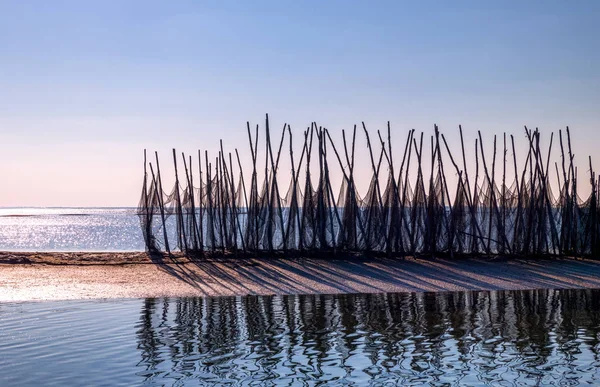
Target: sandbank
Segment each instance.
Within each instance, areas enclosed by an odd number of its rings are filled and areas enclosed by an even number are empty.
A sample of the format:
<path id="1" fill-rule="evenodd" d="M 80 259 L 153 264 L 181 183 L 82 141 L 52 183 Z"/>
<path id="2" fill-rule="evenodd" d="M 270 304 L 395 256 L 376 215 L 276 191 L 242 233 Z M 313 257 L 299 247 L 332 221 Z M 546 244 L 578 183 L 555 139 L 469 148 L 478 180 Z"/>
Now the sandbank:
<path id="1" fill-rule="evenodd" d="M 377 259 L 372 260 L 350 259 L 325 260 L 321 259 L 299 259 L 219 258 L 193 261 L 182 256 L 154 257 L 144 253 L 24 253 L 0 252 L 0 302 L 46 300 L 206 296 L 362 293 L 459 291 L 464 290 L 503 290 L 555 288 L 600 288 L 600 262 L 586 259 L 504 259 L 474 258 L 457 260 L 438 258 Z"/>

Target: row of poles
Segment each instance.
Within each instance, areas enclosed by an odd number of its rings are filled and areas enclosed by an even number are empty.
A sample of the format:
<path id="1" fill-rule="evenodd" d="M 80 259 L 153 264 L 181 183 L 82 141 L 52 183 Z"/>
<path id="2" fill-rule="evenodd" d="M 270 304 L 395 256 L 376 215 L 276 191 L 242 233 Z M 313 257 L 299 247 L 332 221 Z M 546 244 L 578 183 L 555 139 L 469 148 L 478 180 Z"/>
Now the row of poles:
<path id="1" fill-rule="evenodd" d="M 330 256 L 337 254 L 355 254 L 395 256 L 433 255 L 578 256 L 597 256 L 600 251 L 600 215 L 597 196 L 600 185 L 589 158 L 590 197 L 586 200 L 579 199 L 577 175 L 569 129 L 558 132 L 561 161 L 552 165 L 550 156 L 555 142 L 552 132 L 546 154 L 542 150 L 539 130 L 525 128 L 527 151 L 525 161 L 518 162 L 514 136 L 502 136 L 502 165 L 497 162 L 498 144 L 494 135 L 492 158 L 485 154 L 481 132 L 475 140 L 475 164 L 467 162 L 463 130 L 459 127 L 461 150 L 459 159 L 454 157 L 444 136 L 435 125 L 430 141 L 430 158 L 426 160 L 423 133 L 408 132 L 401 157 L 397 160 L 393 152 L 390 125 L 373 139 L 363 122 L 362 127 L 366 140 L 371 174 L 367 194 L 361 198 L 356 187 L 356 125 L 349 137 L 342 130 L 342 144 L 337 146 L 327 129 L 313 124 L 303 132 L 303 146 L 299 157 L 294 155 L 293 138 L 289 125 L 284 125 L 278 142 L 273 147 L 268 116 L 265 121 L 264 160 L 259 160 L 259 126 L 254 131 L 247 125 L 251 162 L 250 182 L 246 182 L 239 151 L 225 154 L 222 141 L 216 158 L 210 158 L 208 152 L 198 153 L 196 170 L 193 158 L 172 150 L 176 184 L 169 193 L 163 187 L 158 155 L 149 163 L 144 150 L 144 182 L 138 210 L 147 249 L 152 252 L 179 250 L 191 255 L 273 255 Z M 291 169 L 283 178 L 279 172 L 286 138 Z M 336 168 L 343 181 L 337 191 L 331 183 L 331 168 Z M 559 193 L 554 195 L 551 182 L 555 177 Z M 456 184 L 449 184 L 447 177 L 455 174 Z M 506 178 L 512 167 L 513 178 L 509 185 Z M 279 183 L 285 179 L 290 182 L 284 186 Z M 474 178 L 468 173 L 474 166 Z M 507 157 L 512 148 L 512 161 Z"/>

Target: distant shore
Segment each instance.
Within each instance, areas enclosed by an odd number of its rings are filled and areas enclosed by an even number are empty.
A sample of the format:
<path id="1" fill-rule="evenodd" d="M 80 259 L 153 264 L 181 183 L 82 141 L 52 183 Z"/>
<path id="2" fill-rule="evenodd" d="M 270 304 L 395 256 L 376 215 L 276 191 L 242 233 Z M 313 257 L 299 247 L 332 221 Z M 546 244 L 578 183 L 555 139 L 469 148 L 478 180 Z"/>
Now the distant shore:
<path id="1" fill-rule="evenodd" d="M 437 258 L 378 259 L 372 260 L 348 259 L 329 260 L 309 259 L 291 259 L 225 258 L 194 261 L 180 255 L 165 257 L 151 256 L 142 252 L 71 252 L 67 253 L 19 252 L 0 252 L 0 302 L 17 301 L 110 298 L 197 296 L 226 296 L 249 295 L 407 292 L 476 290 L 506 290 L 552 288 L 600 288 L 600 261 L 567 258 L 542 260 L 526 259 L 501 260 L 475 258 L 456 260 Z"/>

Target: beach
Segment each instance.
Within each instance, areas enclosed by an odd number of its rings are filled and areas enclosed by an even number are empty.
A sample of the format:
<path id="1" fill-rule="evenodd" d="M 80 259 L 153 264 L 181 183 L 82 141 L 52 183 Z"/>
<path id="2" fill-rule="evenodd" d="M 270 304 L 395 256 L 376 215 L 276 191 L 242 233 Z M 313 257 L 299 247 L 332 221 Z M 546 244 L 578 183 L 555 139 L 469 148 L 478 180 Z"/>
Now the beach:
<path id="1" fill-rule="evenodd" d="M 26 253 L 0 252 L 0 302 L 47 300 L 214 296 L 362 293 L 459 291 L 468 290 L 507 290 L 600 288 L 600 261 L 567 258 L 538 260 L 528 259 L 503 259 L 477 258 L 455 260 L 438 258 L 377 259 L 372 260 L 350 259 L 325 260 L 321 259 L 300 259 L 218 258 L 194 261 L 180 255 L 168 257 L 153 257 L 143 252 L 111 253 Z"/>

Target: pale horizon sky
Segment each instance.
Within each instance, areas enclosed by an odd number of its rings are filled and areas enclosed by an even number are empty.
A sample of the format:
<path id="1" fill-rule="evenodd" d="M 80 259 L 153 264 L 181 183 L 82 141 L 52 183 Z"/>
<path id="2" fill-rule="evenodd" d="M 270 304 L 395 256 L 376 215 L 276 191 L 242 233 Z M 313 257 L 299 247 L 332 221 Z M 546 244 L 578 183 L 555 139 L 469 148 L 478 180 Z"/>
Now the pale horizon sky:
<path id="1" fill-rule="evenodd" d="M 264 113 L 269 113 L 275 133 L 287 122 L 293 126 L 295 138 L 314 120 L 337 135 L 364 120 L 371 130 L 382 129 L 391 120 L 397 152 L 401 152 L 407 131 L 412 128 L 430 135 L 435 122 L 458 151 L 458 125 L 462 123 L 467 141 L 472 144 L 479 129 L 489 145 L 494 134 L 511 133 L 524 142 L 523 125 L 540 128 L 544 136 L 570 125 L 580 177 L 586 177 L 588 154 L 598 167 L 600 131 L 600 1 L 525 1 L 486 2 L 476 1 L 176 1 L 0 1 L 0 206 L 136 206 L 143 177 L 143 149 L 158 150 L 166 164 L 171 158 L 171 147 L 195 155 L 198 148 L 216 153 L 221 137 L 227 150 L 238 148 L 247 155 L 246 121 L 263 125 Z"/>

